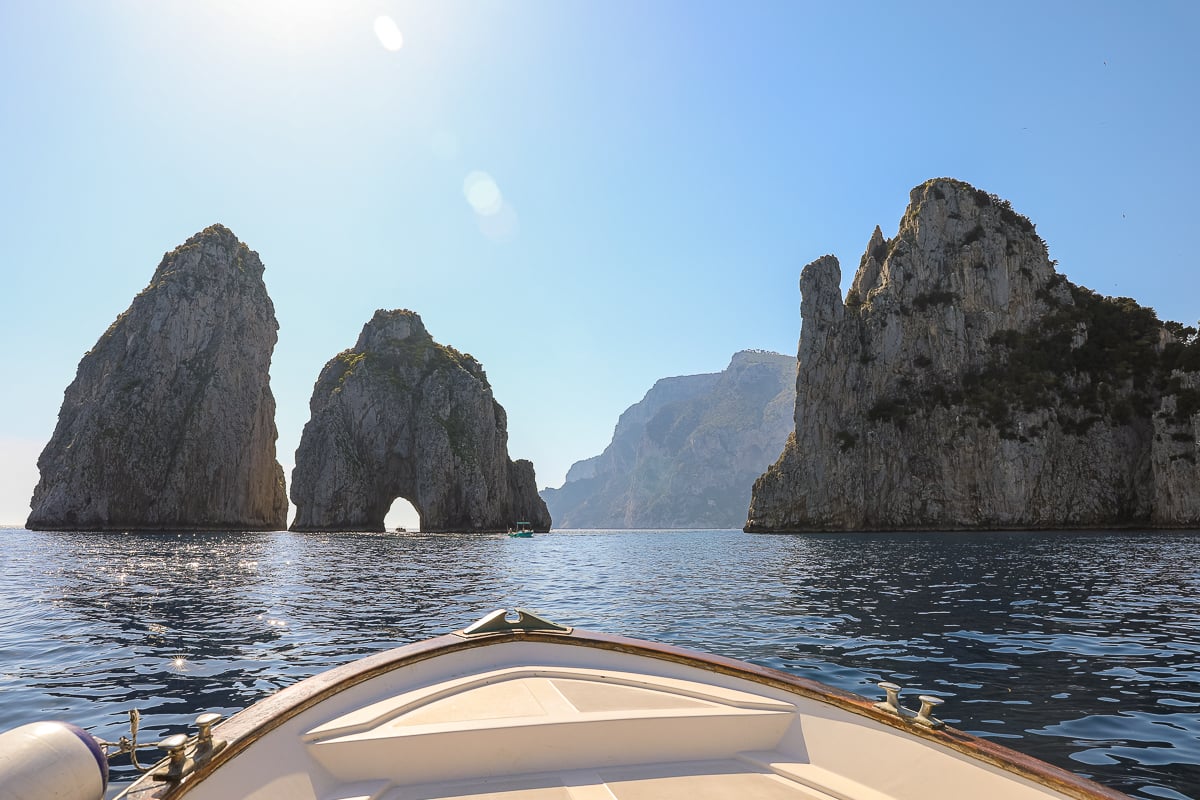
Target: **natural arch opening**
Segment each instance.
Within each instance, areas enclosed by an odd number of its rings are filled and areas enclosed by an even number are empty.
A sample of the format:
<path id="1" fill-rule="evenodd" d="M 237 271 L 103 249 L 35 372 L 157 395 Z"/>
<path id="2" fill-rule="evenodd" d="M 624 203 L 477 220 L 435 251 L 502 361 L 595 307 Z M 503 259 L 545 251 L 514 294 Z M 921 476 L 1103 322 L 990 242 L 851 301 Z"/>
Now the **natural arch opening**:
<path id="1" fill-rule="evenodd" d="M 420 514 L 410 501 L 398 496 L 392 503 L 384 519 L 384 526 L 386 531 L 395 531 L 401 528 L 410 532 L 420 530 Z"/>

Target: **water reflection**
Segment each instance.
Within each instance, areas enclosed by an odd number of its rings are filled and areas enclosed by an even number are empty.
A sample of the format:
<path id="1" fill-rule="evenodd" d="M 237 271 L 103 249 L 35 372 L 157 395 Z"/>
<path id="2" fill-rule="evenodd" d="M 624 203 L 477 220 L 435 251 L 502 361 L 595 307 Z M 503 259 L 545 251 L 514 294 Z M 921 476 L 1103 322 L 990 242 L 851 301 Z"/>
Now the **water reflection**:
<path id="1" fill-rule="evenodd" d="M 713 531 L 658 533 L 573 532 L 522 540 L 499 536 L 404 534 L 70 534 L 7 531 L 0 565 L 0 729 L 47 716 L 71 719 L 112 740 L 122 734 L 128 707 L 142 709 L 146 741 L 187 724 L 201 708 L 230 713 L 292 682 L 362 655 L 457 628 L 498 607 L 528 606 L 572 625 L 670 642 L 772 666 L 868 695 L 884 679 L 951 700 L 941 709 L 947 721 L 1145 798 L 1186 798 L 1200 783 L 1200 577 L 1192 566 L 1200 553 L 1199 534 L 911 534 L 775 537 Z"/>

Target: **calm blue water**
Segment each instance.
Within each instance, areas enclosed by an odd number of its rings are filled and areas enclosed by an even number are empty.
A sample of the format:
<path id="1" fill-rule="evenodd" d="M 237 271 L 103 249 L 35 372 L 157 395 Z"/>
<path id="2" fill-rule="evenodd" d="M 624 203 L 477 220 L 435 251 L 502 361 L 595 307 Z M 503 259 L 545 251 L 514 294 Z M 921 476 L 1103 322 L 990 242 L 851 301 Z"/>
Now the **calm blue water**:
<path id="1" fill-rule="evenodd" d="M 144 742 L 183 729 L 202 708 L 231 713 L 303 677 L 372 652 L 457 629 L 496 608 L 526 606 L 558 621 L 592 629 L 664 641 L 770 666 L 874 697 L 884 679 L 947 698 L 940 715 L 954 725 L 1039 757 L 1144 799 L 1200 797 L 1200 533 L 1058 534 L 915 534 L 752 536 L 733 531 L 659 532 L 559 532 L 523 540 L 500 536 L 393 534 L 77 534 L 0 530 L 0 730 L 46 717 L 71 720 L 112 741 L 125 732 L 127 708 L 142 709 Z"/>

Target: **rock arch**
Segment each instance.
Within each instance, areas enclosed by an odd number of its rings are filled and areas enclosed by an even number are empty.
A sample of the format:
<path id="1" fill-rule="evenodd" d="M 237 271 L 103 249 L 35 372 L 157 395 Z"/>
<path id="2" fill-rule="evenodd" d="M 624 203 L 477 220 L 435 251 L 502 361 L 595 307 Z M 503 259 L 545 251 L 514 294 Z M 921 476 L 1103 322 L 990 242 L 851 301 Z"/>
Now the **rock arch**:
<path id="1" fill-rule="evenodd" d="M 388 509 L 385 513 L 384 521 L 386 530 L 397 530 L 401 528 L 407 531 L 413 532 L 421 530 L 420 525 L 421 512 L 407 497 L 397 496 L 391 502 Z"/>
<path id="2" fill-rule="evenodd" d="M 537 495 L 533 465 L 527 461 L 512 461 L 507 454 L 506 414 L 494 398 L 482 366 L 472 357 L 434 341 L 417 314 L 408 310 L 378 311 L 364 327 L 356 345 L 331 359 L 318 377 L 310 404 L 311 415 L 297 449 L 291 497 L 298 510 L 291 530 L 384 530 L 384 518 L 394 498 L 403 497 L 420 511 L 422 531 L 503 531 L 517 520 L 532 520 L 535 529 L 548 530 L 551 522 L 544 502 Z"/>

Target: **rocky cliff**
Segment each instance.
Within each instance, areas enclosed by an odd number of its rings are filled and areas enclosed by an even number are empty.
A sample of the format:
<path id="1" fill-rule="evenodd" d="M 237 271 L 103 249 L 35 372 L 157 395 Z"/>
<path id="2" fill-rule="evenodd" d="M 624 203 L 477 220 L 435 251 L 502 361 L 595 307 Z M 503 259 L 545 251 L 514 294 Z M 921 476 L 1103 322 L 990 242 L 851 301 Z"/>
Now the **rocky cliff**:
<path id="1" fill-rule="evenodd" d="M 163 257 L 151 281 L 81 360 L 75 379 L 66 390 L 57 426 L 37 463 L 41 474 L 31 504 L 30 529 L 140 530 L 185 529 L 226 530 L 281 529 L 286 525 L 287 504 L 282 470 L 276 460 L 275 402 L 269 384 L 269 368 L 278 326 L 262 277 L 264 269 L 259 257 L 225 228 L 214 224 Z"/>
<path id="2" fill-rule="evenodd" d="M 513 462 L 507 454 L 507 415 L 494 398 L 482 366 L 472 357 L 434 341 L 417 314 L 406 310 L 379 311 L 364 327 L 355 346 L 328 362 L 318 377 L 310 403 L 310 417 L 297 450 L 291 495 L 297 511 L 292 530 L 383 531 L 385 515 L 396 497 L 407 499 L 419 514 L 422 531 L 504 531 L 519 521 L 530 521 L 536 531 L 550 530 L 551 518 L 537 492 L 533 464 L 524 460 Z"/>
<path id="3" fill-rule="evenodd" d="M 888 240 L 876 228 L 844 302 L 841 297 L 839 263 L 830 255 L 812 262 L 801 273 L 802 313 L 795 432 L 779 459 L 755 484 L 746 531 L 933 529 L 1170 527 L 1200 525 L 1200 348 L 1193 329 L 1158 321 L 1153 311 L 1124 298 L 1106 298 L 1070 283 L 1058 273 L 1032 223 L 1001 199 L 956 180 L 936 179 L 915 188 L 896 236 Z"/>
<path id="4" fill-rule="evenodd" d="M 796 363 L 793 358 L 774 353 L 749 351 L 736 354 L 724 372 L 661 379 L 641 401 L 622 413 L 610 444 L 601 455 L 573 464 L 561 489 L 544 489 L 542 495 L 560 528 L 733 528 L 743 526 L 753 481 L 779 453 L 793 426 Z"/>

